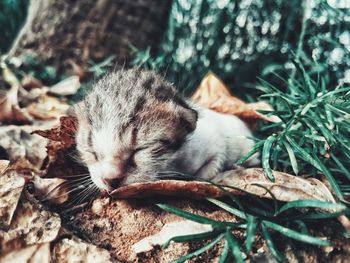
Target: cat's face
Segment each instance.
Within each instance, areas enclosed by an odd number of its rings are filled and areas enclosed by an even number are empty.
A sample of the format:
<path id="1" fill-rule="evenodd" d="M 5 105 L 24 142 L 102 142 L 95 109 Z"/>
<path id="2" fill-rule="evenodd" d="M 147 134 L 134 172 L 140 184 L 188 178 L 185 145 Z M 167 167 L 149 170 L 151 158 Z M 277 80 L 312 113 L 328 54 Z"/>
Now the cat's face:
<path id="1" fill-rule="evenodd" d="M 81 158 L 88 168 L 93 182 L 101 189 L 111 190 L 119 186 L 136 182 L 151 181 L 159 178 L 158 172 L 166 171 L 172 156 L 186 140 L 187 135 L 195 129 L 197 120 L 197 112 L 190 108 L 171 86 L 161 78 L 150 72 L 135 70 L 128 70 L 111 74 L 98 83 L 93 90 L 84 100 L 75 106 L 75 113 L 78 119 L 78 131 L 76 135 L 77 148 Z"/>

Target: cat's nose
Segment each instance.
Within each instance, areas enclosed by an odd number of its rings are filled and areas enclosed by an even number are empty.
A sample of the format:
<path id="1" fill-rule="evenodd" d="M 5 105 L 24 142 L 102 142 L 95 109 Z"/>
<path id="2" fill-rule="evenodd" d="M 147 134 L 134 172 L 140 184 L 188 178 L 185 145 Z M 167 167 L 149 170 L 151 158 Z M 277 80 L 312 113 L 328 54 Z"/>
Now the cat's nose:
<path id="1" fill-rule="evenodd" d="M 118 187 L 124 178 L 123 177 L 119 177 L 117 178 L 104 178 L 103 181 L 110 189 L 114 189 L 118 188 Z"/>

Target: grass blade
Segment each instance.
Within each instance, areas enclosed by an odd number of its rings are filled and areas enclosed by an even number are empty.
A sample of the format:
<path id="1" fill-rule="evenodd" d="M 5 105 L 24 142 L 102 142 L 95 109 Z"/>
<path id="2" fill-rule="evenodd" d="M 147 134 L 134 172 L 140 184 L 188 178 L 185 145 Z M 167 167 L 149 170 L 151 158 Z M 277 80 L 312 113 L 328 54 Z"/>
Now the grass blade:
<path id="1" fill-rule="evenodd" d="M 294 208 L 301 208 L 310 207 L 322 209 L 331 210 L 343 211 L 347 209 L 345 205 L 338 203 L 329 202 L 316 200 L 299 200 L 295 201 L 291 201 L 285 204 L 278 210 L 277 214 L 280 214 L 287 210 Z"/>
<path id="2" fill-rule="evenodd" d="M 171 262 L 174 263 L 180 263 L 184 262 L 189 259 L 195 256 L 197 256 L 203 253 L 208 250 L 214 246 L 223 238 L 225 234 L 223 234 L 225 233 L 221 234 L 216 238 L 201 248 L 195 251 L 184 256 L 173 261 Z"/>
<path id="3" fill-rule="evenodd" d="M 219 263 L 226 263 L 228 258 L 228 254 L 230 250 L 229 247 L 228 242 L 226 239 L 225 242 L 224 247 L 219 259 Z"/>
<path id="4" fill-rule="evenodd" d="M 338 158 L 335 157 L 334 154 L 331 153 L 331 157 L 336 164 L 343 173 L 347 178 L 348 179 L 350 180 L 350 174 L 349 170 L 345 168 L 345 167 Z"/>
<path id="5" fill-rule="evenodd" d="M 241 165 L 250 158 L 253 154 L 257 153 L 264 144 L 265 141 L 260 141 L 258 142 L 249 150 L 247 154 L 242 157 L 238 160 L 236 161 L 236 165 L 240 166 Z"/>
<path id="6" fill-rule="evenodd" d="M 233 258 L 234 258 L 236 263 L 244 263 L 242 256 L 242 251 L 241 253 L 240 247 L 238 243 L 233 235 L 229 229 L 227 229 L 226 232 L 226 239 L 230 248 L 230 249 L 232 253 Z"/>
<path id="7" fill-rule="evenodd" d="M 293 139 L 286 135 L 287 136 L 285 136 L 287 140 L 290 144 L 303 159 L 303 160 L 307 162 L 319 170 L 321 170 L 319 165 L 318 165 L 317 161 L 312 158 L 312 156 L 299 146 Z"/>
<path id="8" fill-rule="evenodd" d="M 337 196 L 342 199 L 343 199 L 343 194 L 338 184 L 333 176 L 329 170 L 319 158 L 315 155 L 313 155 L 313 157 L 316 161 L 319 164 L 317 165 L 321 168 L 319 170 L 323 173 L 329 182 Z"/>
<path id="9" fill-rule="evenodd" d="M 182 242 L 186 242 L 199 240 L 203 240 L 211 238 L 219 234 L 219 232 L 214 230 L 215 231 L 210 231 L 202 233 L 189 235 L 177 236 L 170 239 L 165 243 L 163 245 L 164 248 L 167 248 L 169 245 L 171 241 L 178 242 L 178 243 Z"/>
<path id="10" fill-rule="evenodd" d="M 261 224 L 262 233 L 265 240 L 266 240 L 267 246 L 269 249 L 272 255 L 280 262 L 288 262 L 286 258 L 284 256 L 275 246 L 273 242 L 269 232 L 268 231 L 267 227 L 263 224 Z"/>
<path id="11" fill-rule="evenodd" d="M 287 141 L 283 141 L 283 145 L 284 145 L 287 151 L 289 158 L 290 159 L 292 168 L 295 175 L 298 175 L 299 171 L 299 170 L 296 158 L 293 150 L 290 145 Z"/>
<path id="12" fill-rule="evenodd" d="M 265 176 L 271 181 L 274 182 L 275 180 L 274 176 L 273 175 L 272 170 L 270 166 L 270 153 L 272 146 L 276 140 L 276 135 L 273 134 L 266 139 L 263 146 L 262 155 L 262 165 L 264 172 Z"/>
<path id="13" fill-rule="evenodd" d="M 245 246 L 245 250 L 248 255 L 251 250 L 254 242 L 257 225 L 256 217 L 249 215 L 248 214 L 247 221 L 247 226 L 246 237 Z"/>
<path id="14" fill-rule="evenodd" d="M 306 243 L 314 245 L 323 246 L 330 246 L 331 244 L 332 243 L 328 240 L 324 240 L 319 238 L 304 234 L 298 232 L 294 230 L 288 228 L 269 221 L 264 221 L 261 223 L 269 228 L 274 230 L 290 238 Z"/>
<path id="15" fill-rule="evenodd" d="M 231 222 L 229 222 L 215 221 L 215 220 L 188 212 L 173 206 L 165 204 L 157 204 L 157 206 L 166 211 L 175 214 L 179 216 L 193 221 L 198 223 L 205 224 L 209 224 L 217 228 L 225 228 L 228 226 L 234 226 L 235 224 Z"/>
<path id="16" fill-rule="evenodd" d="M 246 219 L 247 218 L 245 213 L 237 209 L 232 207 L 225 203 L 216 199 L 211 198 L 207 198 L 208 201 L 214 204 L 230 213 L 242 219 Z"/>

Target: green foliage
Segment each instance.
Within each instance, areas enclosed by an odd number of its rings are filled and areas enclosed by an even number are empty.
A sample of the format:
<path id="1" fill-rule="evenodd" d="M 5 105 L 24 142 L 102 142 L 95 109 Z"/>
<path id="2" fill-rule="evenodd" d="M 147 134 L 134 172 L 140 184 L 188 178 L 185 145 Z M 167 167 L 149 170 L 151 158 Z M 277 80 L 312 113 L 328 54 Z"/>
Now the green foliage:
<path id="1" fill-rule="evenodd" d="M 282 80 L 284 88 L 277 87 L 263 80 L 259 89 L 264 93 L 260 98 L 268 101 L 274 107 L 273 111 L 262 113 L 278 116 L 281 121 L 272 125 L 261 124 L 259 129 L 262 139 L 249 154 L 250 155 L 262 150 L 262 163 L 266 176 L 271 179 L 271 169 L 298 174 L 301 170 L 304 174 L 315 175 L 320 172 L 326 176 L 336 194 L 340 197 L 344 195 L 340 185 L 349 185 L 350 180 L 349 171 L 344 167 L 350 167 L 350 149 L 348 142 L 350 135 L 350 121 L 349 117 L 350 95 L 350 86 L 339 86 L 333 89 L 324 86 L 325 80 L 318 74 L 313 75 L 311 71 L 313 68 L 306 70 L 302 64 L 295 62 L 296 72 L 294 79 Z M 276 72 L 276 77 L 281 77 Z M 247 155 L 243 160 L 247 159 Z"/>
<path id="2" fill-rule="evenodd" d="M 7 51 L 14 40 L 27 15 L 27 9 L 29 1 L 27 0 L 2 0 L 0 3 L 0 30 L 1 34 L 0 41 L 0 54 Z"/>
<path id="3" fill-rule="evenodd" d="M 271 206 L 271 201 L 263 200 L 249 194 L 246 198 L 241 197 L 240 200 L 233 196 L 235 202 L 224 202 L 216 199 L 208 198 L 208 201 L 240 219 L 240 221 L 236 223 L 214 220 L 185 211 L 170 205 L 160 204 L 158 206 L 166 211 L 173 213 L 179 216 L 200 223 L 212 225 L 213 230 L 205 233 L 174 237 L 163 246 L 167 247 L 171 241 L 178 242 L 186 242 L 202 240 L 209 240 L 204 246 L 174 261 L 175 262 L 182 262 L 205 252 L 220 242 L 224 242 L 224 247 L 220 258 L 220 262 L 229 262 L 233 259 L 237 262 L 242 262 L 250 257 L 255 246 L 255 242 L 258 236 L 263 236 L 271 253 L 276 259 L 282 262 L 287 262 L 283 254 L 280 250 L 281 246 L 281 242 L 276 243 L 275 240 L 281 240 L 279 235 L 283 236 L 291 242 L 299 242 L 317 246 L 331 246 L 330 240 L 314 236 L 307 230 L 309 226 L 321 223 L 328 217 L 328 222 L 337 225 L 337 222 L 329 220 L 340 215 L 349 214 L 350 210 L 345 205 L 328 202 L 313 200 L 294 201 L 287 203 L 277 203 Z M 343 236 L 344 234 L 341 227 L 334 227 L 334 236 Z M 246 234 L 241 238 L 236 237 L 233 233 L 242 233 L 243 230 Z M 320 212 L 320 209 L 328 210 L 333 212 L 324 213 Z M 327 214 L 327 217 L 318 217 Z M 221 188 L 224 186 L 217 186 Z"/>

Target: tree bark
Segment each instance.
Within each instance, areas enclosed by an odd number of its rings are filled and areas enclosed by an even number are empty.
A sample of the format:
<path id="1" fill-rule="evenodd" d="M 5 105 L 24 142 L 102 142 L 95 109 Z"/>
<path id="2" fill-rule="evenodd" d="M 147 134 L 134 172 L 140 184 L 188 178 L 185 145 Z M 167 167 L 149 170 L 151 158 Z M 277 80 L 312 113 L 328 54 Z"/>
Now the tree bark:
<path id="1" fill-rule="evenodd" d="M 42 64 L 53 66 L 60 72 L 66 72 L 70 61 L 84 67 L 89 59 L 98 61 L 110 55 L 115 55 L 118 62 L 125 63 L 129 62 L 132 56 L 130 44 L 142 49 L 148 46 L 156 47 L 165 31 L 170 8 L 171 0 L 88 0 L 81 1 L 66 0 L 31 0 L 29 7 L 27 20 L 8 54 L 11 56 L 36 55 Z"/>

